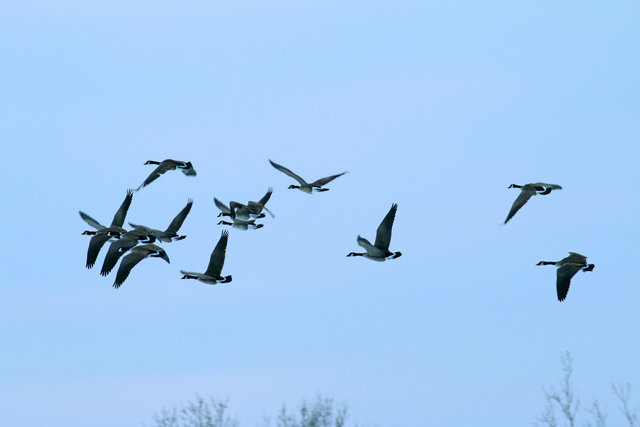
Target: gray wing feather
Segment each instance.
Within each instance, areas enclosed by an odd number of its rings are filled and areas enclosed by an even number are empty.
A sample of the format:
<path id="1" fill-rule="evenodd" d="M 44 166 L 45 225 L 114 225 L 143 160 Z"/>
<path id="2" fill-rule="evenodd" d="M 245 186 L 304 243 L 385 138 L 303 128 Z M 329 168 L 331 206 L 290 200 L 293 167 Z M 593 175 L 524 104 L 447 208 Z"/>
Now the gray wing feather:
<path id="1" fill-rule="evenodd" d="M 582 268 L 577 265 L 569 264 L 571 265 L 565 265 L 557 269 L 557 281 L 556 285 L 557 289 L 557 296 L 559 301 L 563 301 L 566 297 L 568 293 L 570 285 L 570 281 L 573 276 Z"/>
<path id="2" fill-rule="evenodd" d="M 124 257 L 121 262 L 117 272 L 116 278 L 113 285 L 115 288 L 119 288 L 129 275 L 132 268 L 136 265 L 142 260 L 146 258 L 150 253 L 148 250 L 132 250 L 129 254 Z"/>
<path id="3" fill-rule="evenodd" d="M 231 213 L 231 211 L 229 207 L 227 206 L 222 202 L 216 198 L 214 196 L 214 202 L 218 208 L 218 209 L 224 213 Z"/>
<path id="4" fill-rule="evenodd" d="M 375 244 L 377 248 L 387 251 L 390 244 L 393 223 L 394 221 L 398 205 L 394 203 L 387 214 L 382 221 L 377 230 Z"/>
<path id="5" fill-rule="evenodd" d="M 112 226 L 122 227 L 129 208 L 132 200 L 133 192 L 132 190 L 127 190 L 127 194 L 124 200 L 114 216 L 111 225 Z"/>
<path id="6" fill-rule="evenodd" d="M 170 233 L 177 233 L 190 211 L 194 200 L 189 199 L 187 204 L 172 221 L 165 231 L 165 232 Z"/>
<path id="7" fill-rule="evenodd" d="M 148 185 L 158 178 L 159 176 L 163 174 L 169 170 L 173 170 L 176 169 L 177 162 L 174 160 L 168 159 L 162 161 L 149 175 L 137 190 Z"/>
<path id="8" fill-rule="evenodd" d="M 101 249 L 104 245 L 109 239 L 109 236 L 104 234 L 95 234 L 90 240 L 87 255 L 86 267 L 91 269 L 94 265 Z"/>
<path id="9" fill-rule="evenodd" d="M 310 184 L 312 186 L 320 187 L 341 176 L 347 173 L 348 172 L 344 172 L 342 173 L 323 178 L 317 180 Z"/>
<path id="10" fill-rule="evenodd" d="M 95 229 L 100 230 L 108 227 L 103 225 L 93 218 L 87 214 L 82 211 L 78 211 L 82 219 Z"/>
<path id="11" fill-rule="evenodd" d="M 514 202 L 511 208 L 507 217 L 504 222 L 506 224 L 526 203 L 536 192 L 533 190 L 527 190 L 523 189 L 518 196 Z"/>
<path id="12" fill-rule="evenodd" d="M 267 192 L 258 202 L 260 204 L 264 206 L 269 200 L 273 192 L 273 188 L 271 187 L 270 186 Z"/>
<path id="13" fill-rule="evenodd" d="M 222 234 L 211 255 L 209 264 L 205 274 L 209 276 L 216 277 L 220 276 L 224 264 L 228 239 L 229 234 L 227 230 L 223 230 Z"/>
<path id="14" fill-rule="evenodd" d="M 270 160 L 269 161 L 273 167 L 291 177 L 298 181 L 301 185 L 308 185 L 306 181 L 298 175 L 293 172 L 289 169 Z"/>

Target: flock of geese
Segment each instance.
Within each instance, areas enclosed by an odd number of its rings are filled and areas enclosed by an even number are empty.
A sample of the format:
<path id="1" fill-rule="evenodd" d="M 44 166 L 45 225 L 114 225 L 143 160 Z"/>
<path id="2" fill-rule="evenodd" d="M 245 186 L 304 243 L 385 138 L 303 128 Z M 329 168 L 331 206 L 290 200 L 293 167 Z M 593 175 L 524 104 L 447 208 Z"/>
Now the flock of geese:
<path id="1" fill-rule="evenodd" d="M 138 263 L 147 258 L 161 258 L 170 264 L 170 260 L 165 250 L 153 242 L 167 243 L 182 240 L 187 236 L 177 234 L 192 207 L 193 200 L 189 200 L 187 204 L 174 218 L 164 231 L 129 222 L 130 231 L 123 228 L 126 215 L 132 201 L 134 190 L 127 190 L 126 197 L 115 214 L 109 227 L 105 226 L 84 212 L 79 210 L 80 217 L 96 231 L 85 230 L 82 235 L 92 235 L 87 252 L 86 268 L 93 268 L 103 245 L 110 242 L 100 273 L 104 277 L 111 272 L 123 255 L 113 285 L 114 289 L 121 286 Z M 229 217 L 231 222 L 220 219 L 218 225 L 228 225 L 238 230 L 259 229 L 265 225 L 254 222 L 266 216 L 263 211 L 268 212 L 273 219 L 274 214 L 265 206 L 274 191 L 271 187 L 259 201 L 249 201 L 245 204 L 233 201 L 228 206 L 214 196 L 214 202 L 220 211 L 219 217 Z M 378 227 L 374 243 L 359 235 L 356 241 L 366 252 L 350 252 L 347 257 L 359 256 L 381 262 L 400 257 L 403 253 L 389 251 L 393 225 L 398 207 L 394 202 Z M 182 279 L 193 279 L 209 284 L 227 283 L 232 281 L 232 275 L 222 276 L 229 235 L 228 230 L 223 230 L 219 239 L 211 254 L 209 263 L 204 273 L 181 271 Z M 579 271 L 592 271 L 596 265 L 587 263 L 587 258 L 579 253 L 569 252 L 569 256 L 557 261 L 541 261 L 536 265 L 555 265 L 557 269 L 556 287 L 558 300 L 562 301 L 566 298 L 572 277 Z M 520 192 L 504 221 L 505 225 L 533 196 L 550 194 L 554 190 L 562 189 L 560 185 L 537 182 L 523 185 L 511 184 L 508 188 L 519 188 Z M 135 191 L 138 191 L 150 184 L 167 171 L 180 170 L 187 176 L 197 176 L 192 163 L 169 159 L 160 162 L 149 160 L 144 165 L 158 165 Z M 329 191 L 323 186 L 348 172 L 332 175 L 309 183 L 286 167 L 269 160 L 274 168 L 296 180 L 299 185 L 290 184 L 289 189 L 297 189 L 307 194 Z"/>

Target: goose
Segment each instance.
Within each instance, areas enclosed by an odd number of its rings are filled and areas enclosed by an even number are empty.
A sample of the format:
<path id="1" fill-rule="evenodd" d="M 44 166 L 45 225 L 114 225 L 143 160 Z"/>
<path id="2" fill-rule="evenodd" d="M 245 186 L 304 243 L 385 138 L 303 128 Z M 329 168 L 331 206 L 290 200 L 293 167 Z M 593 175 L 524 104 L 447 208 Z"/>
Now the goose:
<path id="1" fill-rule="evenodd" d="M 275 216 L 265 205 L 270 198 L 274 188 L 269 187 L 267 192 L 258 202 L 250 201 L 245 205 L 237 202 L 231 201 L 228 207 L 218 199 L 214 197 L 214 202 L 221 212 L 217 217 L 226 216 L 233 217 L 244 220 L 257 219 L 265 217 L 265 214 L 261 212 L 263 210 L 267 211 L 274 219 Z"/>
<path id="2" fill-rule="evenodd" d="M 233 222 L 229 222 L 222 220 L 218 222 L 218 225 L 228 225 L 234 228 L 245 231 L 249 229 L 257 229 L 262 228 L 265 224 L 256 224 L 254 219 L 250 220 L 244 220 L 236 218 L 233 218 Z"/>
<path id="3" fill-rule="evenodd" d="M 546 195 L 555 189 L 562 189 L 561 185 L 543 183 L 537 182 L 539 183 L 531 183 L 523 185 L 512 184 L 507 188 L 518 188 L 522 190 L 514 202 L 507 217 L 504 222 L 505 225 L 531 197 L 535 195 Z"/>
<path id="4" fill-rule="evenodd" d="M 218 208 L 221 212 L 218 217 L 224 216 L 228 216 L 235 219 L 244 220 L 251 220 L 251 210 L 247 206 L 240 203 L 234 201 L 230 202 L 229 206 L 226 205 L 218 199 L 214 197 L 214 202 Z M 263 215 L 260 217 L 264 217 L 264 213 Z"/>
<path id="5" fill-rule="evenodd" d="M 580 270 L 584 272 L 592 271 L 596 265 L 592 264 L 587 264 L 587 257 L 578 253 L 573 252 L 569 252 L 569 256 L 559 261 L 541 261 L 536 265 L 554 265 L 558 267 L 557 272 L 557 282 L 556 280 L 557 296 L 559 301 L 564 301 L 568 293 L 571 278 Z"/>
<path id="6" fill-rule="evenodd" d="M 193 199 L 189 199 L 187 204 L 174 218 L 167 228 L 163 231 L 155 229 L 150 229 L 151 235 L 161 242 L 169 242 L 181 240 L 187 237 L 186 235 L 178 235 L 177 233 L 190 211 L 193 203 Z M 139 225 L 129 222 L 129 225 L 134 228 L 140 227 Z"/>
<path id="7" fill-rule="evenodd" d="M 208 284 L 214 285 L 220 283 L 227 283 L 232 281 L 232 275 L 221 276 L 222 269 L 224 264 L 227 244 L 229 234 L 227 230 L 223 230 L 221 236 L 212 253 L 210 259 L 207 269 L 204 273 L 189 272 L 181 270 L 182 279 L 195 279 Z"/>
<path id="8" fill-rule="evenodd" d="M 151 173 L 146 179 L 136 190 L 137 191 L 144 187 L 148 185 L 155 180 L 161 175 L 170 170 L 181 169 L 184 174 L 188 176 L 196 176 L 196 172 L 191 162 L 187 162 L 170 159 L 166 159 L 161 162 L 149 160 L 144 165 L 154 164 L 152 165 L 159 165 Z"/>
<path id="9" fill-rule="evenodd" d="M 100 274 L 104 276 L 108 275 L 115 266 L 122 255 L 140 243 L 153 243 L 156 239 L 151 233 L 151 229 L 144 226 L 140 226 L 132 230 L 121 235 L 119 240 L 112 242 L 106 254 Z"/>
<path id="10" fill-rule="evenodd" d="M 363 256 L 366 258 L 376 261 L 382 262 L 388 259 L 395 259 L 403 255 L 401 252 L 392 252 L 388 250 L 390 242 L 393 224 L 398 205 L 394 203 L 382 221 L 377 229 L 375 244 L 372 245 L 368 240 L 358 235 L 357 239 L 357 243 L 367 251 L 364 253 L 360 253 L 350 252 L 346 257 L 355 256 Z"/>
<path id="11" fill-rule="evenodd" d="M 79 211 L 80 217 L 97 231 L 91 231 L 87 230 L 82 233 L 84 235 L 92 235 L 87 252 L 86 268 L 92 268 L 96 261 L 100 251 L 106 242 L 112 239 L 117 239 L 126 232 L 122 227 L 128 210 L 132 201 L 133 191 L 128 189 L 126 197 L 115 214 L 110 227 L 106 227 L 90 216 L 82 211 Z"/>
<path id="12" fill-rule="evenodd" d="M 128 255 L 123 258 L 118 269 L 115 280 L 112 286 L 117 289 L 122 285 L 129 275 L 132 268 L 145 258 L 152 257 L 162 258 L 164 260 L 168 263 L 170 263 L 170 259 L 164 250 L 155 244 L 146 244 L 144 245 L 136 246 L 131 249 Z"/>
<path id="13" fill-rule="evenodd" d="M 335 179 L 347 173 L 347 171 L 338 174 L 323 178 L 317 180 L 311 183 L 308 183 L 302 178 L 287 168 L 276 163 L 271 160 L 269 161 L 273 167 L 298 181 L 301 185 L 290 185 L 287 189 L 298 189 L 306 193 L 310 194 L 313 192 L 321 192 L 328 191 L 328 188 L 321 188 L 326 184 Z"/>

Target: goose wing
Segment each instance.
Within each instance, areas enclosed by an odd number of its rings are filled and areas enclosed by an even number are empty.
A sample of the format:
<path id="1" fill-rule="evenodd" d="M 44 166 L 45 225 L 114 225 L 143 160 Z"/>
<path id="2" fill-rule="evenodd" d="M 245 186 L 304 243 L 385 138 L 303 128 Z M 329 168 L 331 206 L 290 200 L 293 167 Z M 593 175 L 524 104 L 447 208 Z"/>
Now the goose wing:
<path id="1" fill-rule="evenodd" d="M 120 287 L 129 275 L 132 268 L 144 259 L 148 257 L 152 253 L 146 249 L 136 247 L 131 250 L 130 253 L 123 258 L 118 269 L 116 277 L 113 286 L 116 289 Z"/>
<path id="2" fill-rule="evenodd" d="M 220 238 L 213 251 L 211 255 L 209 264 L 205 274 L 206 275 L 214 277 L 220 277 L 222 269 L 224 264 L 228 239 L 229 234 L 227 230 L 223 230 Z"/>
<path id="3" fill-rule="evenodd" d="M 585 266 L 587 265 L 587 257 L 578 253 L 573 252 L 569 252 L 569 256 L 560 261 L 561 263 L 566 262 L 581 264 Z"/>
<path id="4" fill-rule="evenodd" d="M 377 248 L 373 245 L 365 238 L 364 238 L 359 235 L 357 237 L 357 241 L 358 245 L 364 248 L 368 253 L 372 251 L 377 251 Z"/>
<path id="5" fill-rule="evenodd" d="M 270 160 L 269 161 L 273 167 L 298 181 L 301 185 L 305 186 L 308 185 L 306 181 L 298 175 L 293 172 L 289 169 Z"/>
<path id="6" fill-rule="evenodd" d="M 316 187 L 320 187 L 341 176 L 347 173 L 346 170 L 345 172 L 327 177 L 318 179 L 309 185 Z"/>
<path id="7" fill-rule="evenodd" d="M 92 268 L 94 265 L 101 249 L 110 237 L 105 234 L 95 234 L 90 240 L 90 241 L 87 253 L 86 268 Z"/>
<path id="8" fill-rule="evenodd" d="M 532 190 L 523 188 L 518 196 L 514 202 L 511 208 L 507 217 L 504 222 L 506 224 L 526 203 L 535 193 L 535 190 Z"/>
<path id="9" fill-rule="evenodd" d="M 135 238 L 128 237 L 124 237 L 119 240 L 112 242 L 105 257 L 102 268 L 100 274 L 104 276 L 108 275 L 115 266 L 122 255 L 127 251 L 132 248 L 136 246 L 138 242 Z"/>
<path id="10" fill-rule="evenodd" d="M 257 202 L 260 204 L 264 207 L 269 200 L 273 192 L 273 188 L 271 187 L 269 187 L 267 193 Z"/>
<path id="11" fill-rule="evenodd" d="M 166 159 L 161 162 L 149 175 L 137 190 L 148 185 L 158 178 L 161 175 L 170 170 L 176 169 L 178 162 L 170 159 Z"/>
<path id="12" fill-rule="evenodd" d="M 230 208 L 218 199 L 214 197 L 214 202 L 218 208 L 218 209 L 224 213 L 230 214 L 231 212 Z"/>
<path id="13" fill-rule="evenodd" d="M 93 218 L 87 214 L 82 211 L 78 211 L 82 219 L 89 224 L 89 225 L 98 230 L 101 230 L 108 227 L 103 225 Z"/>
<path id="14" fill-rule="evenodd" d="M 125 198 L 121 205 L 115 214 L 112 221 L 111 226 L 122 227 L 129 208 L 132 201 L 133 192 L 132 190 L 128 190 Z"/>
<path id="15" fill-rule="evenodd" d="M 174 234 L 177 233 L 190 211 L 193 203 L 193 199 L 189 199 L 187 204 L 176 216 L 172 221 L 165 231 L 165 232 Z"/>
<path id="16" fill-rule="evenodd" d="M 559 267 L 557 271 L 557 281 L 556 285 L 557 289 L 557 296 L 559 301 L 563 301 L 567 296 L 570 285 L 570 279 L 582 268 L 576 264 L 569 264 Z"/>
<path id="17" fill-rule="evenodd" d="M 375 245 L 374 246 L 387 252 L 390 244 L 393 223 L 394 221 L 398 205 L 394 203 L 382 221 L 377 230 L 376 235 Z"/>

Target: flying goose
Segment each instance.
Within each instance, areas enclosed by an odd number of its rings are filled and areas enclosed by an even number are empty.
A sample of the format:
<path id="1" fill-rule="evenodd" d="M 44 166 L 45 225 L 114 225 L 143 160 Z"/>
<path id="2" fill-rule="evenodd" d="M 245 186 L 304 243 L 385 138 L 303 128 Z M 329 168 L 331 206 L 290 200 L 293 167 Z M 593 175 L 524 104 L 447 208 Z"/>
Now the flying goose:
<path id="1" fill-rule="evenodd" d="M 265 210 L 274 218 L 275 216 L 265 205 L 270 198 L 273 190 L 270 186 L 267 192 L 258 202 L 250 201 L 245 204 L 247 205 L 233 201 L 227 206 L 218 199 L 214 197 L 214 202 L 221 212 L 217 217 L 226 216 L 243 220 L 257 219 L 265 217 L 265 214 L 261 212 Z"/>
<path id="2" fill-rule="evenodd" d="M 541 261 L 536 265 L 554 265 L 558 267 L 557 272 L 557 282 L 556 280 L 557 296 L 559 301 L 565 300 L 570 286 L 570 280 L 577 272 L 581 270 L 585 272 L 594 270 L 595 264 L 587 264 L 587 257 L 575 252 L 569 252 L 570 255 L 559 261 L 552 262 L 548 261 Z"/>
<path id="3" fill-rule="evenodd" d="M 106 254 L 100 274 L 103 276 L 107 276 L 117 263 L 120 257 L 126 252 L 137 245 L 139 243 L 153 243 L 156 239 L 151 233 L 151 229 L 144 226 L 139 226 L 134 229 L 121 235 L 119 240 L 112 242 Z"/>
<path id="4" fill-rule="evenodd" d="M 93 235 L 88 246 L 86 268 L 92 268 L 96 260 L 101 249 L 107 241 L 113 238 L 118 238 L 127 231 L 122 228 L 128 210 L 132 201 L 133 191 L 127 190 L 126 197 L 115 214 L 110 227 L 106 227 L 90 216 L 82 211 L 79 211 L 81 218 L 98 231 L 91 231 L 87 230 L 82 233 L 84 235 Z"/>
<path id="5" fill-rule="evenodd" d="M 547 195 L 554 189 L 562 189 L 561 185 L 543 183 L 537 182 L 539 183 L 530 183 L 523 186 L 515 184 L 511 184 L 508 188 L 518 188 L 522 190 L 514 202 L 507 217 L 504 222 L 505 225 L 527 201 L 534 195 Z"/>
<path id="6" fill-rule="evenodd" d="M 149 160 L 144 165 L 152 164 L 157 166 L 146 179 L 136 190 L 137 191 L 144 187 L 148 185 L 155 180 L 161 175 L 170 170 L 181 169 L 184 174 L 188 176 L 196 176 L 196 172 L 191 162 L 187 162 L 170 159 L 166 159 L 161 162 Z"/>
<path id="7" fill-rule="evenodd" d="M 113 284 L 113 288 L 119 288 L 128 277 L 132 268 L 145 258 L 150 257 L 156 257 L 164 259 L 168 263 L 170 263 L 170 259 L 164 250 L 155 244 L 146 244 L 144 245 L 136 246 L 131 249 L 128 255 L 123 258 L 118 269 L 115 280 Z"/>
<path id="8" fill-rule="evenodd" d="M 181 270 L 183 275 L 182 279 L 195 279 L 208 284 L 214 285 L 220 283 L 227 283 L 232 281 L 232 275 L 221 276 L 222 269 L 224 264 L 227 244 L 229 234 L 227 230 L 223 230 L 221 236 L 212 253 L 210 259 L 206 272 L 204 273 L 189 272 Z"/>
<path id="9" fill-rule="evenodd" d="M 327 188 L 321 188 L 326 184 L 335 179 L 347 173 L 346 171 L 342 173 L 319 179 L 311 183 L 308 183 L 302 178 L 287 168 L 269 160 L 269 161 L 273 167 L 298 181 L 301 185 L 293 185 L 293 184 L 288 187 L 290 189 L 298 189 L 306 193 L 318 192 L 322 192 L 330 190 Z"/>
<path id="10" fill-rule="evenodd" d="M 177 233 L 190 211 L 193 203 L 193 199 L 189 199 L 187 204 L 175 217 L 167 228 L 163 231 L 155 229 L 151 229 L 151 235 L 162 242 L 169 242 L 181 240 L 187 237 L 186 235 L 179 236 Z M 129 222 L 129 225 L 134 228 L 140 227 L 139 225 Z"/>
<path id="11" fill-rule="evenodd" d="M 357 239 L 357 243 L 367 251 L 364 253 L 360 253 L 350 252 L 346 257 L 355 256 L 363 256 L 366 258 L 376 261 L 382 262 L 388 259 L 394 259 L 399 257 L 403 254 L 400 252 L 392 252 L 388 250 L 390 242 L 393 224 L 398 205 L 394 203 L 382 221 L 377 229 L 375 244 L 373 245 L 366 239 L 358 235 Z"/>
<path id="12" fill-rule="evenodd" d="M 235 219 L 244 220 L 248 220 L 252 219 L 251 211 L 247 206 L 237 202 L 231 201 L 229 206 L 226 205 L 218 199 L 214 197 L 214 202 L 218 208 L 221 212 L 218 217 L 224 216 L 228 216 Z M 265 216 L 263 213 L 262 216 L 256 216 L 260 218 Z"/>

